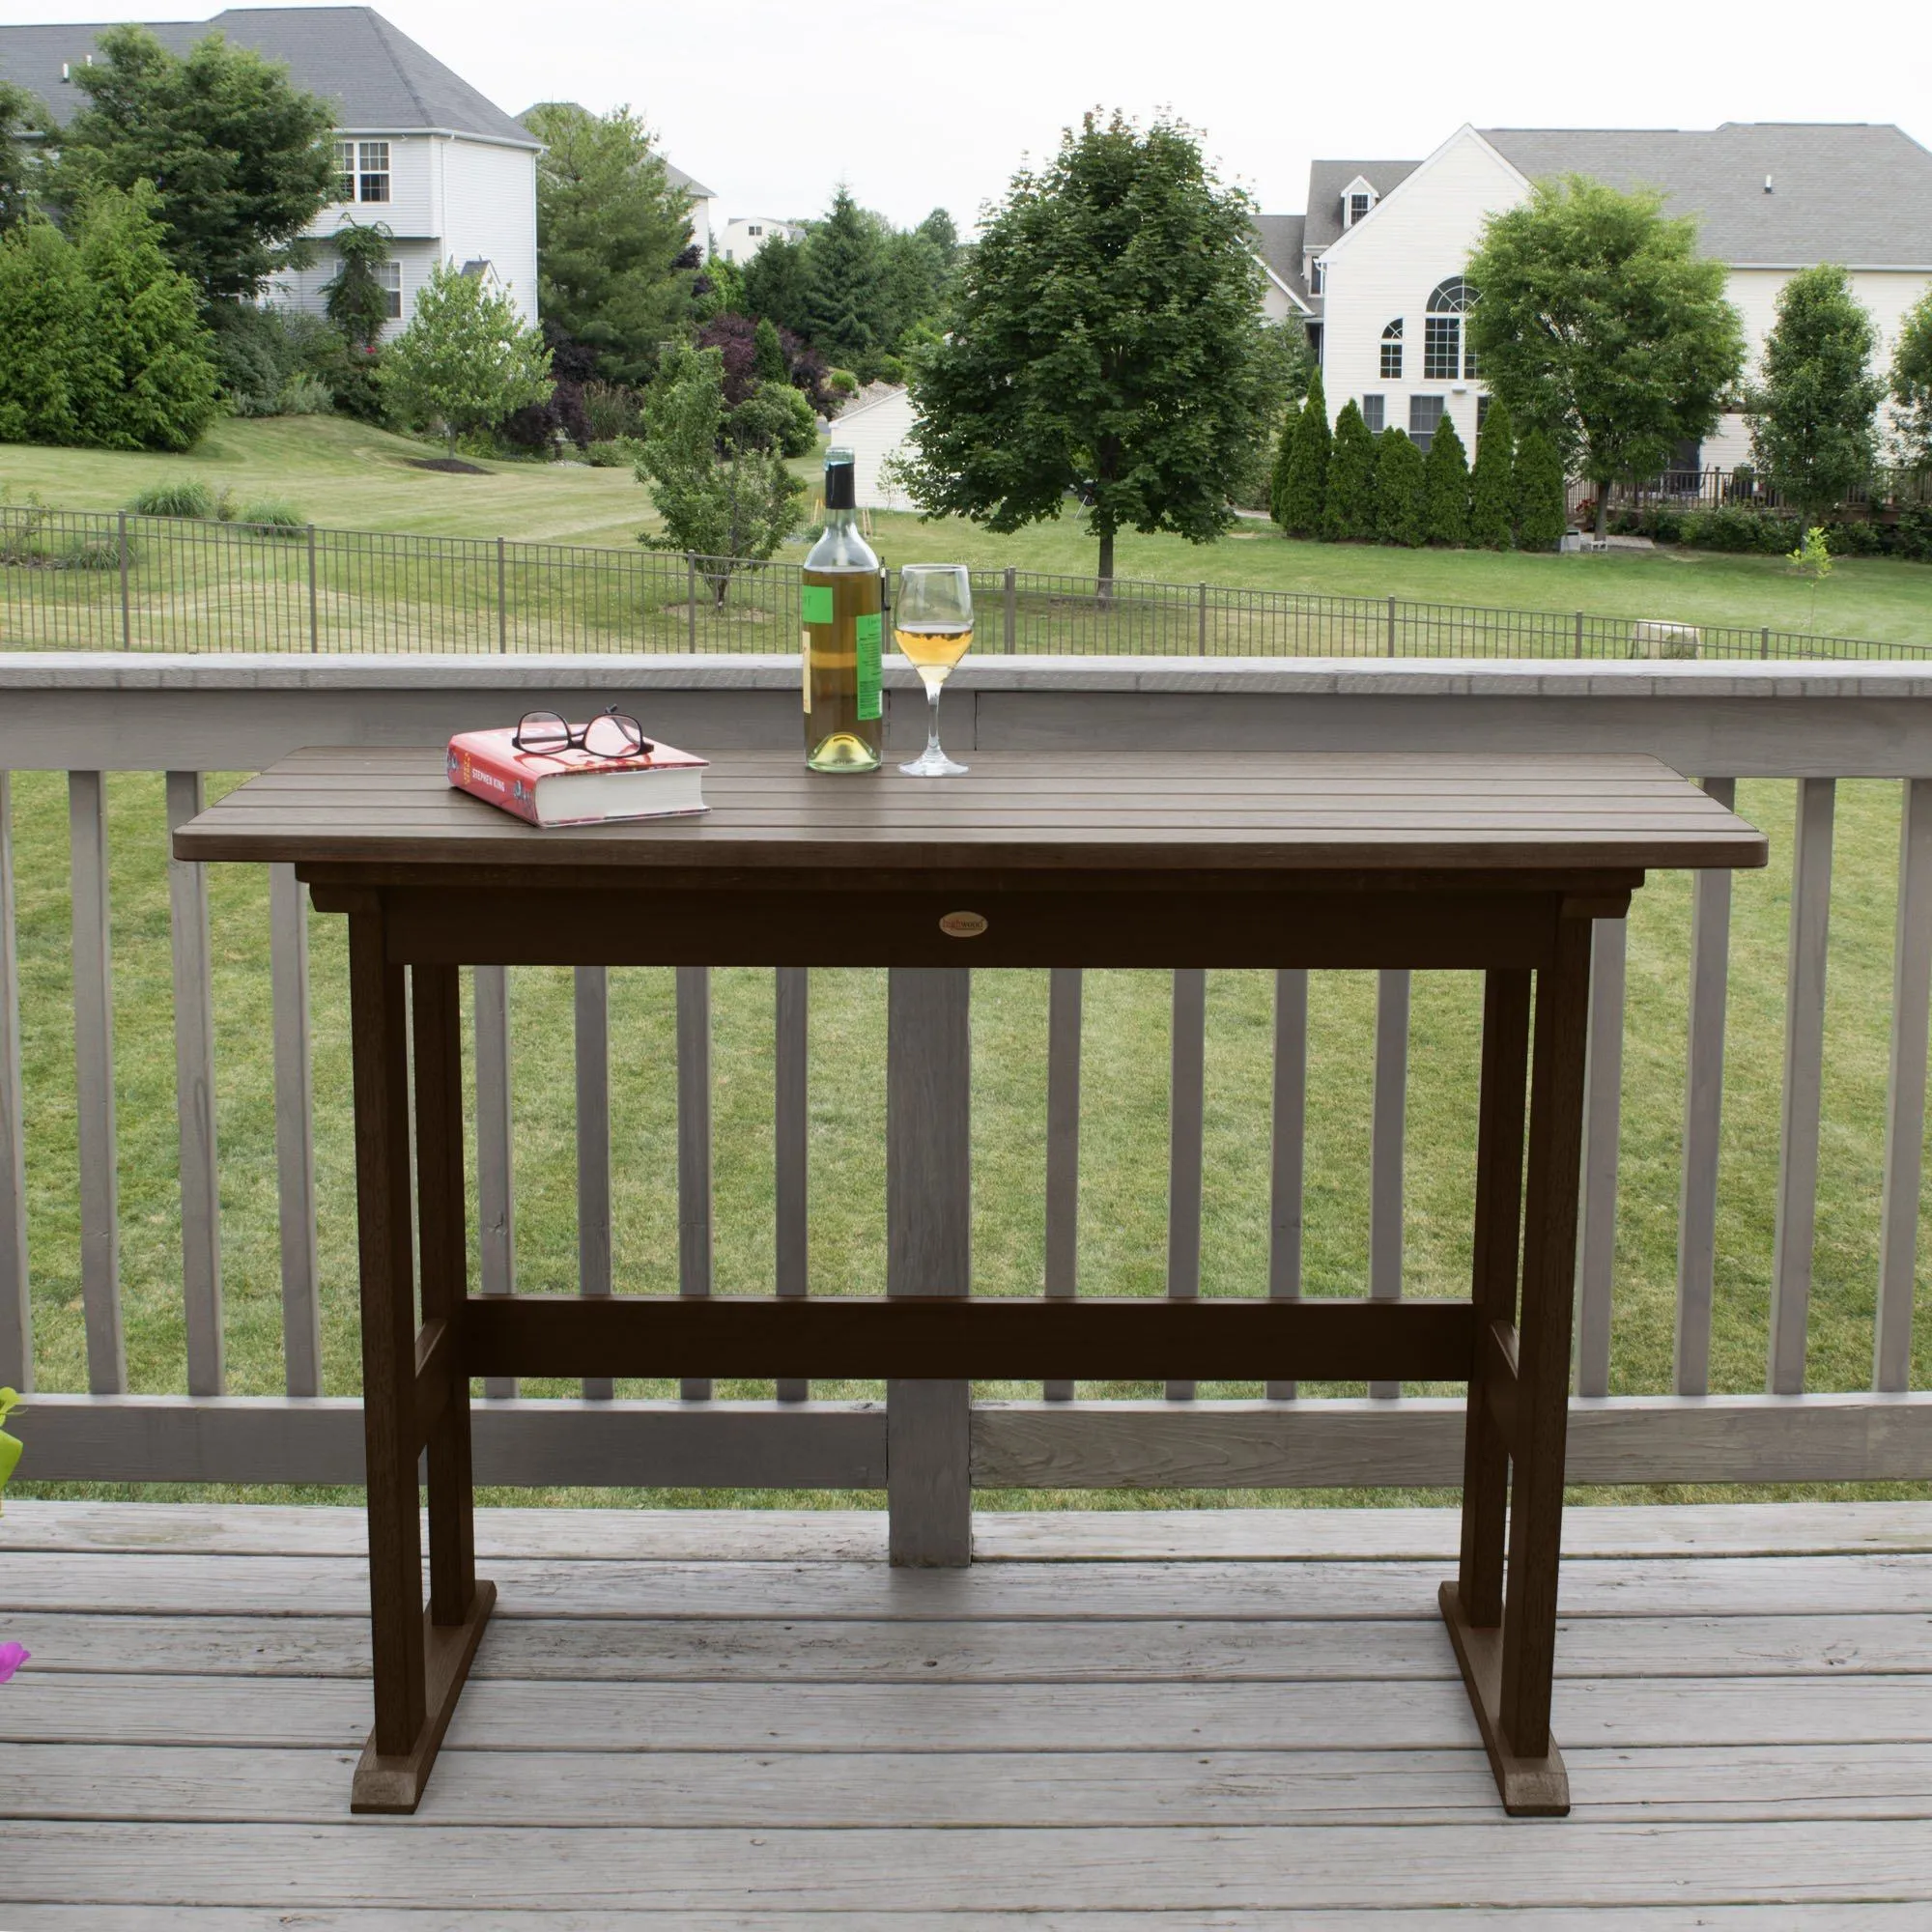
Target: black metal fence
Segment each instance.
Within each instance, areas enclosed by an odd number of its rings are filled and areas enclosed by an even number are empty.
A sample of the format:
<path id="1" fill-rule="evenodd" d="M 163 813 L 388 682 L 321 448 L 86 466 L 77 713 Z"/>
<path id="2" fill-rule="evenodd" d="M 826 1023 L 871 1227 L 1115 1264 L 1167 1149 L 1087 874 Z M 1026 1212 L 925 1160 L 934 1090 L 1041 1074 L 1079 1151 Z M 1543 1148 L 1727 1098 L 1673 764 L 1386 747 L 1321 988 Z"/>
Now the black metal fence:
<path id="1" fill-rule="evenodd" d="M 1609 486 L 1609 502 L 1614 509 L 1659 504 L 1688 510 L 1731 506 L 1773 511 L 1797 508 L 1748 465 L 1729 469 L 1710 468 L 1668 471 L 1635 486 L 1619 480 Z M 1864 483 L 1848 491 L 1843 508 L 1868 515 L 1880 515 L 1905 507 L 1932 502 L 1932 470 L 1882 468 Z M 1568 492 L 1572 508 L 1596 495 L 1595 485 L 1576 480 Z"/>
<path id="2" fill-rule="evenodd" d="M 628 550 L 264 526 L 0 506 L 0 648 L 179 652 L 786 652 L 798 649 L 798 565 Z M 1932 658 L 1932 641 L 1882 642 L 1778 630 L 1423 603 L 1399 598 L 1337 597 L 1215 585 L 1097 580 L 1009 569 L 974 570 L 980 651 L 1034 654 L 1302 657 L 1645 658 Z"/>

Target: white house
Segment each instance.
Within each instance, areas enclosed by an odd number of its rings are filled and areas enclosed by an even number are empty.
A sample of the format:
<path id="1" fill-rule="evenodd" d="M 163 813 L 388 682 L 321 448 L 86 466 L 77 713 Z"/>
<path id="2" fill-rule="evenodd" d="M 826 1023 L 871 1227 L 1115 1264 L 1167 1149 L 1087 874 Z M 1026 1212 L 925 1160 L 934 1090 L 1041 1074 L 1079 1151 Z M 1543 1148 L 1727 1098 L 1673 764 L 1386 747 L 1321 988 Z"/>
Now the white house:
<path id="1" fill-rule="evenodd" d="M 890 473 L 889 464 L 907 444 L 916 415 L 908 389 L 879 385 L 876 393 L 860 396 L 835 419 L 831 431 L 832 443 L 853 450 L 856 504 L 863 508 L 907 511 L 917 508 L 910 497 Z"/>
<path id="2" fill-rule="evenodd" d="M 406 324 L 416 293 L 436 264 L 448 261 L 493 280 L 532 322 L 537 312 L 535 170 L 541 144 L 525 128 L 369 7 L 231 9 L 207 20 L 149 23 L 149 30 L 171 51 L 184 55 L 211 31 L 287 66 L 294 83 L 335 103 L 336 192 L 308 232 L 322 243 L 315 267 L 282 276 L 270 298 L 316 312 L 338 264 L 327 240 L 347 223 L 384 223 L 395 238 L 388 265 L 392 332 Z M 78 105 L 71 75 L 90 61 L 100 25 L 0 26 L 0 73 L 43 99 L 58 127 Z"/>
<path id="3" fill-rule="evenodd" d="M 734 217 L 728 221 L 717 239 L 714 252 L 740 266 L 753 259 L 768 240 L 780 237 L 794 244 L 803 240 L 805 229 L 801 224 L 766 217 Z"/>
<path id="4" fill-rule="evenodd" d="M 1776 295 L 1795 270 L 1828 261 L 1842 264 L 1878 327 L 1880 369 L 1886 368 L 1904 312 L 1932 286 L 1932 154 L 1891 125 L 1725 124 L 1713 130 L 1460 129 L 1424 160 L 1342 159 L 1313 162 L 1306 217 L 1262 217 L 1260 232 L 1286 315 L 1292 298 L 1307 307 L 1332 413 L 1354 398 L 1374 427 L 1402 426 L 1425 443 L 1445 412 L 1471 448 L 1487 391 L 1464 337 L 1463 314 L 1479 295 L 1462 274 L 1486 216 L 1526 200 L 1533 181 L 1575 172 L 1624 189 L 1650 185 L 1664 193 L 1666 212 L 1698 218 L 1700 249 L 1727 264 L 1729 295 L 1742 313 L 1753 361 L 1774 321 Z M 1697 448 L 1679 453 L 1682 467 L 1729 467 L 1748 459 L 1748 432 L 1742 416 L 1731 415 Z M 1300 219 L 1298 266 L 1286 256 Z"/>
<path id="5" fill-rule="evenodd" d="M 716 252 L 720 228 L 715 191 L 697 181 L 673 164 L 667 163 L 667 174 L 671 185 L 682 190 L 687 198 L 694 240 L 701 261 Z"/>

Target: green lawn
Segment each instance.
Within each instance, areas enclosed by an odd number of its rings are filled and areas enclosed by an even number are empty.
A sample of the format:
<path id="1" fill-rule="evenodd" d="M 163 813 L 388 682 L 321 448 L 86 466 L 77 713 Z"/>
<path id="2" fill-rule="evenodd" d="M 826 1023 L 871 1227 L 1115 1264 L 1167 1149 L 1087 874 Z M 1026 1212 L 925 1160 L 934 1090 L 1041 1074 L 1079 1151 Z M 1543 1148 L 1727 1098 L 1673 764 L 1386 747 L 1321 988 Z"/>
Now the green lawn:
<path id="1" fill-rule="evenodd" d="M 1899 787 L 1851 781 L 1840 786 L 1810 1377 L 1814 1390 L 1868 1386 L 1876 1267 Z M 135 1389 L 184 1390 L 163 797 L 159 776 L 116 773 L 110 780 L 122 1233 L 128 1359 Z M 1793 789 L 1769 780 L 1740 785 L 1740 810 L 1773 832 L 1773 866 L 1737 878 L 1713 1373 L 1717 1390 L 1762 1388 L 1773 1235 Z M 14 781 L 32 1254 L 42 1386 L 86 1387 L 79 1286 L 65 787 L 58 774 L 20 773 Z M 1660 873 L 1637 898 L 1632 922 L 1613 1385 L 1618 1393 L 1669 1388 L 1690 899 L 1688 875 Z M 259 868 L 211 867 L 228 1351 L 234 1392 L 270 1393 L 281 1387 L 266 881 Z M 1090 976 L 1085 1040 L 1081 1285 L 1091 1293 L 1158 1293 L 1165 1257 L 1168 982 L 1161 975 L 1107 972 Z M 811 1281 L 820 1292 L 879 1291 L 884 1278 L 884 981 L 878 973 L 823 970 L 811 976 Z M 1042 1271 L 1045 975 L 987 970 L 975 978 L 976 1266 L 981 1293 L 1037 1293 Z M 1467 1279 L 1479 988 L 1473 975 L 1417 976 L 1409 1107 L 1407 1266 L 1411 1293 L 1459 1294 Z M 1231 970 L 1209 978 L 1204 1275 L 1209 1293 L 1260 1294 L 1266 1281 L 1270 978 Z M 616 1273 L 626 1292 L 674 1292 L 676 1264 L 671 974 L 631 969 L 611 976 Z M 1306 1251 L 1310 1293 L 1359 1293 L 1365 1271 L 1374 976 L 1336 972 L 1313 977 Z M 721 969 L 715 977 L 717 1274 L 722 1290 L 762 1292 L 772 1279 L 772 987 L 768 973 Z M 566 972 L 518 970 L 513 985 L 520 1283 L 533 1292 L 574 1287 L 571 991 Z M 355 1390 L 354 1226 L 343 923 L 319 916 L 312 923 L 317 1156 L 327 1390 Z M 985 1500 L 1036 1507 L 1259 1499 L 1033 1494 Z M 1932 1302 L 1921 1301 L 1914 1385 L 1932 1386 Z M 634 1383 L 624 1393 L 670 1394 L 670 1384 Z M 32 1412 L 20 1418 L 31 1476 Z M 761 1496 L 798 1504 L 861 1498 Z"/>
<path id="2" fill-rule="evenodd" d="M 1288 541 L 1269 526 L 1249 523 L 1212 546 L 1127 534 L 1119 540 L 1118 568 L 1123 577 L 1350 596 L 1397 596 L 1420 601 L 1783 629 L 1932 646 L 1932 567 L 1885 559 L 1841 559 L 1829 582 L 1815 588 L 1779 558 L 1661 551 L 1568 556 L 1400 550 Z M 434 449 L 341 417 L 222 421 L 188 457 L 0 445 L 0 481 L 17 502 L 33 493 L 53 507 L 117 509 L 148 482 L 192 473 L 244 500 L 256 495 L 288 497 L 320 526 L 629 547 L 651 517 L 646 494 L 626 469 L 597 470 L 579 465 L 484 464 L 485 475 L 453 475 L 413 467 Z M 1076 511 L 1057 522 L 1000 536 L 960 521 L 882 514 L 875 519 L 877 547 L 891 563 L 947 559 L 1091 578 L 1096 550 Z"/>

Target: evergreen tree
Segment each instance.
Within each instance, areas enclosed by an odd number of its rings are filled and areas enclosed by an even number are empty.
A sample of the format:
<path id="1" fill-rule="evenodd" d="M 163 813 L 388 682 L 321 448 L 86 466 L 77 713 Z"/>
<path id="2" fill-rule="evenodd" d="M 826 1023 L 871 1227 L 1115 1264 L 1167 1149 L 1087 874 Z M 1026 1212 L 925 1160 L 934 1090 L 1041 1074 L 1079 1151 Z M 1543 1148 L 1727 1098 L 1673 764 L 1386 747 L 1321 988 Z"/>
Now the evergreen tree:
<path id="1" fill-rule="evenodd" d="M 81 440 L 81 399 L 89 389 L 92 299 L 76 249 L 57 228 L 43 218 L 29 218 L 0 236 L 0 442 L 71 444 Z"/>
<path id="2" fill-rule="evenodd" d="M 886 265 L 877 219 L 860 208 L 841 184 L 826 219 L 810 231 L 805 246 L 805 334 L 819 349 L 844 366 L 853 366 L 873 351 L 888 347 L 885 308 L 888 298 Z"/>
<path id="3" fill-rule="evenodd" d="M 1470 480 L 1465 452 L 1452 417 L 1445 412 L 1434 433 L 1425 460 L 1424 523 L 1427 541 L 1437 546 L 1463 548 L 1468 543 Z"/>
<path id="4" fill-rule="evenodd" d="M 1532 428 L 1519 443 L 1513 468 L 1514 515 L 1518 547 L 1527 551 L 1551 551 L 1557 548 L 1568 526 L 1565 472 L 1554 443 L 1541 429 Z"/>
<path id="5" fill-rule="evenodd" d="M 1331 436 L 1320 370 L 1314 371 L 1302 411 L 1284 490 L 1281 522 L 1290 536 L 1310 537 L 1320 535 L 1324 508 Z"/>
<path id="6" fill-rule="evenodd" d="M 1275 460 L 1270 473 L 1269 499 L 1270 516 L 1276 524 L 1286 529 L 1289 480 L 1294 462 L 1294 453 L 1303 423 L 1303 411 L 1297 408 L 1289 412 L 1282 422 L 1278 437 Z"/>
<path id="7" fill-rule="evenodd" d="M 785 383 L 789 381 L 789 373 L 778 328 L 768 316 L 757 321 L 753 335 L 753 373 L 760 383 Z"/>
<path id="8" fill-rule="evenodd" d="M 34 96 L 13 82 L 0 77 L 0 232 L 25 220 L 33 202 L 33 185 L 37 168 L 36 145 L 21 137 L 39 129 L 45 120 L 45 110 Z"/>
<path id="9" fill-rule="evenodd" d="M 777 327 L 804 337 L 809 334 L 807 305 L 807 262 L 805 246 L 781 234 L 767 238 L 758 251 L 740 270 L 742 313 L 773 322 Z"/>
<path id="10" fill-rule="evenodd" d="M 346 340 L 366 355 L 375 349 L 389 317 L 388 291 L 377 274 L 378 267 L 391 260 L 392 234 L 386 225 L 379 222 L 364 226 L 348 221 L 330 239 L 340 266 L 323 291 L 326 316 Z"/>
<path id="11" fill-rule="evenodd" d="M 1379 438 L 1376 469 L 1375 535 L 1379 542 L 1416 548 L 1425 541 L 1424 504 L 1425 469 L 1424 456 L 1402 429 L 1392 427 Z"/>
<path id="12" fill-rule="evenodd" d="M 1473 546 L 1493 550 L 1510 549 L 1513 539 L 1513 472 L 1515 450 L 1513 426 L 1506 407 L 1499 398 L 1492 398 L 1479 432 L 1477 458 L 1473 469 L 1468 540 Z"/>
<path id="13" fill-rule="evenodd" d="M 1846 270 L 1825 263 L 1794 274 L 1777 295 L 1776 324 L 1762 350 L 1762 384 L 1749 398 L 1753 461 L 1775 489 L 1795 504 L 1807 527 L 1868 480 L 1876 455 L 1876 411 L 1887 389 L 1870 365 L 1876 339 L 1871 316 L 1855 298 Z"/>
<path id="14" fill-rule="evenodd" d="M 1329 541 L 1368 541 L 1375 533 L 1375 485 L 1377 463 L 1377 441 L 1352 397 L 1338 415 L 1329 458 L 1326 496 L 1321 534 Z"/>
<path id="15" fill-rule="evenodd" d="M 92 298 L 87 384 L 79 399 L 84 440 L 105 447 L 186 450 L 220 410 L 213 339 L 202 321 L 196 288 L 186 274 L 170 266 L 155 212 L 157 196 L 144 182 L 128 193 L 100 187 L 83 205 L 74 243 Z"/>

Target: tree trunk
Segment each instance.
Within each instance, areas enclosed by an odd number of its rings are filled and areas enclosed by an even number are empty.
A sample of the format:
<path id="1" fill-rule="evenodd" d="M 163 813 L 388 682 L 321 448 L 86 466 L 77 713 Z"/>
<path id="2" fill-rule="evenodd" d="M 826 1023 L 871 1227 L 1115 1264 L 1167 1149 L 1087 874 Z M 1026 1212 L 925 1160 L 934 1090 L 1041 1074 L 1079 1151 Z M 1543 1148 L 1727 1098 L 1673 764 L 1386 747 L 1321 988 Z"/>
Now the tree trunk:
<path id="1" fill-rule="evenodd" d="M 1606 481 L 1599 485 L 1595 509 L 1595 536 L 1600 543 L 1607 536 L 1607 515 L 1609 485 Z"/>
<path id="2" fill-rule="evenodd" d="M 1100 601 L 1104 602 L 1110 600 L 1112 582 L 1115 572 L 1115 534 L 1111 529 L 1099 536 L 1099 549 L 1097 572 Z"/>

